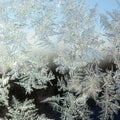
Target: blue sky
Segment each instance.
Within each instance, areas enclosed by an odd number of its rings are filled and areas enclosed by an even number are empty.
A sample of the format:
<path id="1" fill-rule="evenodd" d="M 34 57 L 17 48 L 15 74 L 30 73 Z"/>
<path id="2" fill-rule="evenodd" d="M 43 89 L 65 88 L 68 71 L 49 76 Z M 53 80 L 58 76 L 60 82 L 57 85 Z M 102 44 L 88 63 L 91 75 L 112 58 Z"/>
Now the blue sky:
<path id="1" fill-rule="evenodd" d="M 106 14 L 106 11 L 111 11 L 115 9 L 118 9 L 118 6 L 116 0 L 86 0 L 87 3 L 90 8 L 94 7 L 97 3 L 98 11 L 98 15 L 102 13 L 102 14 Z M 98 16 L 98 23 L 99 23 L 96 28 L 98 32 L 102 31 L 101 32 L 103 31 L 101 26 L 99 22 L 99 21 L 100 20 Z"/>
<path id="2" fill-rule="evenodd" d="M 98 8 L 98 12 L 101 13 L 105 13 L 105 11 L 110 11 L 114 9 L 115 9 L 119 8 L 117 6 L 116 0 L 86 0 L 86 1 L 90 7 L 93 7 L 97 2 Z"/>

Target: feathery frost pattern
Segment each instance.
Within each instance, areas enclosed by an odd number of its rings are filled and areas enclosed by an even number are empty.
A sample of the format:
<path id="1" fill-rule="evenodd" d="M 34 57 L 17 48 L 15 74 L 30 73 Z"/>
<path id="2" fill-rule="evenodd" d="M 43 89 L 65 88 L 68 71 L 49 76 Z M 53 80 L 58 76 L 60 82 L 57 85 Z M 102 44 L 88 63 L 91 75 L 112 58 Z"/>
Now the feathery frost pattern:
<path id="1" fill-rule="evenodd" d="M 86 0 L 0 0 L 0 73 L 0 119 L 11 120 L 97 120 L 118 120 L 117 116 L 120 116 L 120 10 L 114 10 L 111 12 L 108 11 L 106 15 L 100 13 L 100 21 L 104 31 L 104 35 L 101 35 L 96 29 L 98 13 L 97 12 L 97 4 L 94 8 L 90 9 L 86 3 Z M 108 39 L 112 46 L 112 47 L 102 49 L 102 53 L 99 46 L 103 46 L 103 42 L 99 40 L 102 38 Z M 117 0 L 118 6 L 120 6 L 120 2 Z"/>

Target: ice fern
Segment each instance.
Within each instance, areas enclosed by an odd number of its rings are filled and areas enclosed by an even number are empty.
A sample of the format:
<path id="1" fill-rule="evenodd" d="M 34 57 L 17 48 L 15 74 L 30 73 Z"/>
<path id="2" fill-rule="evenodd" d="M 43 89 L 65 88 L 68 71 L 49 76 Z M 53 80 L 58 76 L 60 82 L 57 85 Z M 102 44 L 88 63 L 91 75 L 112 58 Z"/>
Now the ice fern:
<path id="1" fill-rule="evenodd" d="M 22 103 L 18 101 L 18 100 L 13 97 L 12 104 L 12 105 L 13 106 L 9 107 L 8 108 L 7 118 L 5 119 L 16 120 L 34 120 L 32 119 L 37 120 L 51 120 L 49 119 L 48 119 L 44 116 L 46 115 L 40 115 L 42 116 L 37 115 L 37 111 L 36 113 L 37 109 L 35 107 L 34 103 L 33 105 L 33 100 L 29 100 L 27 99 Z"/>
<path id="2" fill-rule="evenodd" d="M 85 0 L 0 0 L 0 73 L 0 119 L 11 120 L 88 120 L 118 120 L 117 115 L 120 116 L 120 50 L 120 11 L 119 9 L 109 12 L 105 15 L 101 14 L 101 24 L 104 29 L 103 32 L 103 36 L 96 30 L 97 20 L 97 4 L 94 8 L 90 9 Z M 104 38 L 106 37 L 113 46 L 108 51 L 105 49 L 102 51 L 108 54 L 102 55 L 100 50 L 101 40 L 100 42 L 101 37 Z M 120 3 L 118 0 L 118 4 L 120 7 Z"/>

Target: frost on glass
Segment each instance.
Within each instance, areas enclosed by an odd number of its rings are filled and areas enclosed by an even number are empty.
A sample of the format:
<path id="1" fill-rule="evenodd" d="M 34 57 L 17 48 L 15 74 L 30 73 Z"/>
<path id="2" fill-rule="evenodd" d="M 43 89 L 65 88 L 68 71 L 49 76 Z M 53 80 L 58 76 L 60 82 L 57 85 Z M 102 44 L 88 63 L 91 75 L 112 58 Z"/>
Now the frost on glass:
<path id="1" fill-rule="evenodd" d="M 120 59 L 119 54 L 120 40 L 120 10 L 115 10 L 112 12 L 107 12 L 107 15 L 101 14 L 101 23 L 104 28 L 104 34 L 113 46 L 107 51 L 106 49 L 102 50 L 107 54 L 102 55 L 100 49 L 100 45 L 102 45 L 101 38 L 101 34 L 96 30 L 97 18 L 97 4 L 94 8 L 90 9 L 85 0 L 0 0 L 0 72 L 0 117 L 6 120 L 48 120 L 52 119 L 71 120 L 83 120 L 98 119 L 105 120 L 114 119 L 115 114 L 119 113 L 120 107 Z M 98 111 L 97 117 L 94 118 L 96 112 L 92 106 L 90 100 L 93 100 Z M 106 68 L 108 62 L 113 64 L 116 66 L 116 70 Z"/>

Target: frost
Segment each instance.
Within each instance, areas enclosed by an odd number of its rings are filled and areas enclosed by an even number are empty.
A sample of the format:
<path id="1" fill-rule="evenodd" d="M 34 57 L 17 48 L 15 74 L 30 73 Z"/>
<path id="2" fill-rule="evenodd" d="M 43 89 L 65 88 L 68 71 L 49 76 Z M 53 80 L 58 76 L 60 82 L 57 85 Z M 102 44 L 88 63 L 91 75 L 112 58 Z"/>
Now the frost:
<path id="1" fill-rule="evenodd" d="M 71 120 L 92 120 L 96 112 L 89 102 L 91 98 L 95 103 L 95 109 L 99 108 L 97 118 L 103 120 L 114 120 L 114 115 L 118 113 L 119 115 L 120 105 L 120 10 L 114 10 L 111 12 L 107 12 L 107 15 L 100 14 L 101 19 L 100 21 L 103 28 L 104 35 L 96 31 L 97 19 L 97 6 L 91 9 L 88 8 L 85 0 L 25 0 L 0 0 L 0 77 L 0 117 L 6 120 L 10 119 L 13 120 L 48 120 L 52 119 Z"/>

